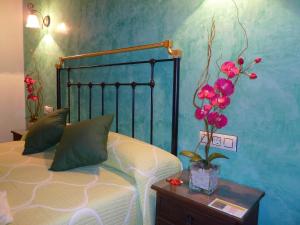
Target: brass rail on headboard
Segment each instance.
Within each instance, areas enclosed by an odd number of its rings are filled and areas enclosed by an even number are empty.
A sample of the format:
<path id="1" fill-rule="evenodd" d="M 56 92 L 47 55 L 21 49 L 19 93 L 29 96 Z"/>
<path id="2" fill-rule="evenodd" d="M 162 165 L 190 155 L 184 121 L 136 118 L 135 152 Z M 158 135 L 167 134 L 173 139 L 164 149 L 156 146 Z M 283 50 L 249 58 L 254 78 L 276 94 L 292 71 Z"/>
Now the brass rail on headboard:
<path id="1" fill-rule="evenodd" d="M 173 43 L 171 40 L 167 40 L 162 42 L 149 44 L 143 45 L 135 46 L 124 48 L 110 50 L 98 51 L 100 52 L 86 53 L 77 55 L 61 57 L 59 58 L 59 62 L 60 63 L 56 64 L 56 68 L 61 68 L 64 62 L 64 61 L 69 60 L 85 58 L 92 57 L 107 55 L 127 52 L 138 51 L 147 49 L 162 48 L 166 48 L 169 55 L 170 55 L 174 58 L 180 58 L 182 54 L 182 51 L 178 49 L 172 49 L 173 45 Z"/>

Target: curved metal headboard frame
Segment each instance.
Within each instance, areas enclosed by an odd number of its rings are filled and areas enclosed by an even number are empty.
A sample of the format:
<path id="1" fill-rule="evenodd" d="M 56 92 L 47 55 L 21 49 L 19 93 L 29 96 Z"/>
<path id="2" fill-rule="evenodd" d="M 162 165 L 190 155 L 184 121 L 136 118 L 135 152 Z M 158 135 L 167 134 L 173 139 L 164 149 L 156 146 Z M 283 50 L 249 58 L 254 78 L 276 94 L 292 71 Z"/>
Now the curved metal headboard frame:
<path id="1" fill-rule="evenodd" d="M 150 142 L 152 145 L 152 136 L 153 110 L 152 93 L 155 83 L 153 78 L 154 68 L 154 64 L 157 62 L 162 62 L 173 61 L 173 93 L 172 116 L 172 129 L 171 152 L 172 154 L 177 155 L 178 131 L 178 124 L 179 102 L 179 84 L 180 62 L 182 51 L 178 49 L 172 49 L 173 43 L 171 40 L 168 40 L 157 43 L 149 44 L 116 49 L 76 55 L 70 56 L 60 57 L 59 62 L 56 66 L 57 74 L 57 108 L 61 108 L 61 70 L 67 70 L 68 74 L 68 81 L 67 85 L 68 89 L 68 101 L 70 101 L 70 87 L 75 85 L 78 89 L 78 101 L 79 99 L 78 108 L 78 115 L 80 121 L 80 86 L 88 86 L 91 93 L 92 86 L 100 86 L 103 90 L 105 86 L 115 86 L 117 91 L 120 85 L 124 85 L 131 86 L 133 90 L 138 85 L 149 86 L 151 89 L 151 124 L 150 131 L 151 133 Z M 149 63 L 151 66 L 151 78 L 149 83 L 139 83 L 135 82 L 127 83 L 121 83 L 117 82 L 113 83 L 92 83 L 90 82 L 86 84 L 76 83 L 70 83 L 70 71 L 73 69 L 82 69 L 94 67 L 117 66 L 121 65 L 138 64 L 142 63 Z M 165 48 L 170 56 L 172 56 L 172 59 L 163 59 L 157 60 L 151 59 L 147 61 L 142 61 L 121 63 L 96 65 L 90 66 L 68 67 L 64 67 L 64 62 L 66 61 L 100 56 L 114 54 L 144 50 L 151 49 L 155 48 Z M 117 109 L 116 123 L 117 129 L 118 133 L 118 111 Z M 90 103 L 90 119 L 91 117 L 91 94 L 90 95 L 89 101 Z M 118 110 L 118 99 L 116 99 L 116 107 Z M 132 137 L 134 137 L 134 128 Z M 134 121 L 133 124 L 134 127 Z"/>

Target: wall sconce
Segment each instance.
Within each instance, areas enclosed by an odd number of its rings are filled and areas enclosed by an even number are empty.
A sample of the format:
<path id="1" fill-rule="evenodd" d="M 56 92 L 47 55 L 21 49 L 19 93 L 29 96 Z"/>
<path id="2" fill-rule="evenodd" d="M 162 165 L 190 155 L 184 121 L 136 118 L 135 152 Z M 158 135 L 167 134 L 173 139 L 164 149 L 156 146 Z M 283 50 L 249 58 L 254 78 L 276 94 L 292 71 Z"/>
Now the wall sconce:
<path id="1" fill-rule="evenodd" d="M 41 16 L 42 20 L 42 29 L 45 25 L 45 27 L 49 27 L 50 23 L 50 17 L 51 16 L 47 15 L 44 17 L 41 13 L 41 12 L 35 9 L 33 3 L 28 3 L 27 5 L 27 9 L 28 9 L 30 13 L 27 18 L 26 27 L 29 28 L 41 28 L 39 20 L 36 14 L 39 14 Z"/>

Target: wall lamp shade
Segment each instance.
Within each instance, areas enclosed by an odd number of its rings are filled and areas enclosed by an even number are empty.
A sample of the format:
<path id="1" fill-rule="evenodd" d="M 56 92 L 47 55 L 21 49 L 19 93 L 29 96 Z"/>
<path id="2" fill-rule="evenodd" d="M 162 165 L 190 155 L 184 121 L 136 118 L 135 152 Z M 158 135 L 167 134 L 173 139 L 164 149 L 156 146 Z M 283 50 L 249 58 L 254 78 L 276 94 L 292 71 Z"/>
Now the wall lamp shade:
<path id="1" fill-rule="evenodd" d="M 27 17 L 26 26 L 28 28 L 40 28 L 46 26 L 44 27 L 49 27 L 50 23 L 50 16 L 48 15 L 44 17 L 40 12 L 35 9 L 34 10 L 34 5 L 32 3 L 28 3 L 27 6 L 28 9 L 30 13 Z M 37 15 L 38 13 L 41 16 L 42 20 L 42 26 Z"/>
<path id="2" fill-rule="evenodd" d="M 26 25 L 27 28 L 39 28 L 41 27 L 39 21 L 38 22 L 38 17 L 36 15 L 32 14 L 30 14 L 29 16 L 28 14 Z"/>

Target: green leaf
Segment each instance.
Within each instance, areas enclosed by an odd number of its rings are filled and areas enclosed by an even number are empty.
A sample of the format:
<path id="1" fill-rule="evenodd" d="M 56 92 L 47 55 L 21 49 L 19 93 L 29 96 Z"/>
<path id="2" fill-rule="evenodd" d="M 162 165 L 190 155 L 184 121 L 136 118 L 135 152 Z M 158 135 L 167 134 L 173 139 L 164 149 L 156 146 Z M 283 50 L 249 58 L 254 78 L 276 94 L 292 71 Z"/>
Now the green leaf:
<path id="1" fill-rule="evenodd" d="M 188 150 L 184 150 L 179 153 L 182 155 L 187 157 L 191 157 L 190 158 L 194 156 L 195 154 L 196 153 Z"/>
<path id="2" fill-rule="evenodd" d="M 202 159 L 200 155 L 197 154 L 195 155 L 192 157 L 191 156 L 191 161 L 196 162 L 203 160 Z"/>
<path id="3" fill-rule="evenodd" d="M 208 160 L 210 162 L 215 159 L 220 158 L 230 159 L 228 157 L 220 153 L 211 153 L 213 154 L 209 155 Z"/>
<path id="4" fill-rule="evenodd" d="M 184 150 L 185 151 L 181 151 L 180 154 L 187 157 L 191 158 L 192 161 L 198 161 L 202 160 L 201 156 L 198 154 L 192 151 Z"/>

